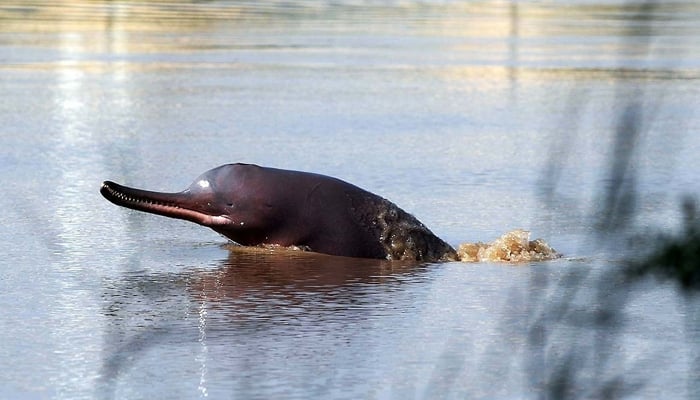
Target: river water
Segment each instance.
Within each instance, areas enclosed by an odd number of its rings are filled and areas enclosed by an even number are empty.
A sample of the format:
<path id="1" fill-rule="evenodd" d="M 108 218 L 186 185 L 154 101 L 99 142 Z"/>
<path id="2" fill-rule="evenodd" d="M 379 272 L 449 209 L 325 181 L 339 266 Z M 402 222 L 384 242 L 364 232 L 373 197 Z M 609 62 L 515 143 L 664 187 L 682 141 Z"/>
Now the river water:
<path id="1" fill-rule="evenodd" d="M 636 234 L 680 229 L 680 198 L 697 194 L 700 183 L 700 7 L 694 2 L 629 3 L 602 0 L 559 2 L 343 1 L 259 2 L 11 1 L 0 4 L 0 157 L 3 263 L 0 273 L 0 398 L 27 399 L 277 398 L 418 399 L 449 398 L 697 398 L 700 338 L 698 301 L 679 292 L 673 284 L 649 280 L 633 285 L 606 275 L 629 257 L 647 251 L 645 242 L 628 240 Z M 181 191 L 203 171 L 233 161 L 333 175 L 386 197 L 412 213 L 448 242 L 487 241 L 518 227 L 546 240 L 565 256 L 560 260 L 527 264 L 449 263 L 414 266 L 295 253 L 238 249 L 208 229 L 189 223 L 117 208 L 97 192 L 103 179 L 159 191 Z"/>

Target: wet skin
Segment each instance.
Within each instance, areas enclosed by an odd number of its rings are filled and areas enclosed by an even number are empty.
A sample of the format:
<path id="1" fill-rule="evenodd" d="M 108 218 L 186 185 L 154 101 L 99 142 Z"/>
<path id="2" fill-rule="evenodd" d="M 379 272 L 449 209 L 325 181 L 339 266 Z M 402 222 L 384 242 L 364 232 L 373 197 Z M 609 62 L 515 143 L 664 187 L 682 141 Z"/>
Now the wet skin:
<path id="1" fill-rule="evenodd" d="M 137 210 L 190 221 L 210 228 L 241 245 L 252 246 L 267 244 L 304 247 L 316 252 L 351 257 L 431 261 L 455 259 L 455 251 L 412 216 L 383 198 L 336 178 L 310 173 L 261 167 L 248 164 L 227 164 L 206 172 L 196 179 L 190 187 L 179 193 L 162 193 L 131 188 L 107 181 L 102 184 L 101 194 L 114 204 Z"/>

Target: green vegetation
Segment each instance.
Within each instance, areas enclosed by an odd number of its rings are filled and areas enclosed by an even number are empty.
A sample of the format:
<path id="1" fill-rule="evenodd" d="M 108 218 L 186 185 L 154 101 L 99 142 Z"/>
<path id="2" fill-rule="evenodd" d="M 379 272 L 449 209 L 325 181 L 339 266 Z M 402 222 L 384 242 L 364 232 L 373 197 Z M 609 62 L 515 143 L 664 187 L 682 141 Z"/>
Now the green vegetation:
<path id="1" fill-rule="evenodd" d="M 658 247 L 654 249 L 647 259 L 633 264 L 628 271 L 633 277 L 640 277 L 651 274 L 665 280 L 672 280 L 678 283 L 686 293 L 696 293 L 700 288 L 700 224 L 696 215 L 696 205 L 694 201 L 688 198 L 683 202 L 684 222 L 684 230 L 680 235 L 672 236 L 662 236 Z"/>

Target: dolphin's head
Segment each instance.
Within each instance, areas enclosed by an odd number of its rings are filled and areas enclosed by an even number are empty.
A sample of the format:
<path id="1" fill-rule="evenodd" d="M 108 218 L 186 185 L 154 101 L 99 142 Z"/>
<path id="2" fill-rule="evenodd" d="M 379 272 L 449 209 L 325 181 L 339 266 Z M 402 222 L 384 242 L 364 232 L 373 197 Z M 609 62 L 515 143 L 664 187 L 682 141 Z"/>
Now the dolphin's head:
<path id="1" fill-rule="evenodd" d="M 203 173 L 186 189 L 178 193 L 157 192 L 138 189 L 125 186 L 109 181 L 103 183 L 100 192 L 105 198 L 114 204 L 136 210 L 190 221 L 208 227 L 241 244 L 248 244 L 264 242 L 265 234 L 275 222 L 275 213 L 277 209 L 264 188 L 251 178 L 251 171 L 255 171 L 255 167 L 242 164 L 227 164 Z"/>

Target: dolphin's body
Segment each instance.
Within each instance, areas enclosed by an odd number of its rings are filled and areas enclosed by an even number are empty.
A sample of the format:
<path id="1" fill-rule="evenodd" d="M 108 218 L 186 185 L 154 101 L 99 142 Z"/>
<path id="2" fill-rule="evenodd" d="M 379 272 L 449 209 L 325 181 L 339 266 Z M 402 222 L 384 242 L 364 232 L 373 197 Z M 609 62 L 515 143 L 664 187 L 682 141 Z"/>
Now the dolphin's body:
<path id="1" fill-rule="evenodd" d="M 341 256 L 398 260 L 438 261 L 457 259 L 455 250 L 435 235 L 414 217 L 387 200 L 341 180 L 317 174 L 269 168 L 246 164 L 227 164 L 205 172 L 187 189 L 178 193 L 162 193 L 130 188 L 107 181 L 102 184 L 101 192 L 104 197 L 115 204 L 137 210 L 190 221 L 206 226 L 242 245 L 251 246 L 268 244 L 305 247 L 312 251 Z"/>

